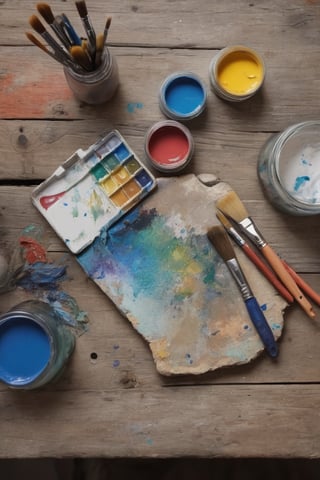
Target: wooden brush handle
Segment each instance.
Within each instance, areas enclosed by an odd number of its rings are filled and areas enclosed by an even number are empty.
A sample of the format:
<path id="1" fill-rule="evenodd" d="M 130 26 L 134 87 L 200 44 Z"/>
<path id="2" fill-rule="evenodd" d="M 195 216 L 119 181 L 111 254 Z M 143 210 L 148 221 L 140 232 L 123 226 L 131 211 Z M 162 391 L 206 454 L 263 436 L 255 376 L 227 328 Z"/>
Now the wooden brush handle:
<path id="1" fill-rule="evenodd" d="M 312 300 L 319 306 L 320 306 L 320 295 L 301 277 L 294 271 L 292 267 L 290 267 L 283 259 L 282 262 L 290 274 L 297 284 L 310 298 Z"/>
<path id="2" fill-rule="evenodd" d="M 254 264 L 277 290 L 283 297 L 288 303 L 292 303 L 295 300 L 288 290 L 269 267 L 266 265 L 248 244 L 244 244 L 242 247 L 243 251 Z"/>
<path id="3" fill-rule="evenodd" d="M 261 251 L 275 272 L 295 299 L 300 305 L 310 318 L 315 318 L 315 313 L 311 305 L 297 285 L 292 277 L 286 269 L 283 264 L 280 258 L 268 244 L 261 248 Z"/>

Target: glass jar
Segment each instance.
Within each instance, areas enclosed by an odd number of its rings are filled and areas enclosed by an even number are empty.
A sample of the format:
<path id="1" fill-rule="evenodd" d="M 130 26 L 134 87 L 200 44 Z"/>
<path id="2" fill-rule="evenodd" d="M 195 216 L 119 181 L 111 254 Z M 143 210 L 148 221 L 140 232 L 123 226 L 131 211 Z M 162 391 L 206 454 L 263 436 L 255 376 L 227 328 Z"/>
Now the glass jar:
<path id="1" fill-rule="evenodd" d="M 88 104 L 101 104 L 111 99 L 117 89 L 119 82 L 119 75 L 117 62 L 115 57 L 111 55 L 110 51 L 105 47 L 99 67 L 91 72 L 79 73 L 68 67 L 64 67 L 64 72 L 66 80 L 75 97 Z"/>
<path id="2" fill-rule="evenodd" d="M 303 216 L 320 214 L 320 121 L 308 121 L 290 126 L 282 132 L 271 136 L 264 145 L 259 154 L 257 169 L 258 177 L 266 195 L 272 204 L 283 212 Z"/>
<path id="3" fill-rule="evenodd" d="M 30 390 L 46 385 L 57 377 L 61 372 L 74 349 L 75 343 L 75 336 L 56 314 L 53 308 L 45 302 L 36 300 L 29 300 L 19 304 L 6 313 L 0 316 L 0 380 L 12 388 Z"/>

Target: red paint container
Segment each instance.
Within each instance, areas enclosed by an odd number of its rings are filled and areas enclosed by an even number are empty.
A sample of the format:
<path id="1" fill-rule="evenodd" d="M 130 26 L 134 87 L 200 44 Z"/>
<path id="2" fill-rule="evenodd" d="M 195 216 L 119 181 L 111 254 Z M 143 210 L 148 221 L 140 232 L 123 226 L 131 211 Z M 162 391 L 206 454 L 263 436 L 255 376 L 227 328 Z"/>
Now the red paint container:
<path id="1" fill-rule="evenodd" d="M 152 166 L 161 172 L 174 173 L 181 171 L 190 162 L 194 148 L 194 144 L 192 136 L 188 128 L 176 121 L 164 120 L 153 125 L 148 131 L 145 138 L 145 151 L 148 159 Z"/>

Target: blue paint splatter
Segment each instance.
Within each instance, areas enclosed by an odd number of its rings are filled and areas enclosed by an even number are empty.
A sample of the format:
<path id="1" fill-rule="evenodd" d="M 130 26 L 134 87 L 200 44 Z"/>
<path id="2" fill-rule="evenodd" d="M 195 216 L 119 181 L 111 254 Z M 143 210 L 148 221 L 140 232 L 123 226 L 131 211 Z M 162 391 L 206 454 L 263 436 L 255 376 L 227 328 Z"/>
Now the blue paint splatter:
<path id="1" fill-rule="evenodd" d="M 120 366 L 120 361 L 118 360 L 114 360 L 113 363 L 113 367 L 116 368 Z"/>
<path id="2" fill-rule="evenodd" d="M 57 266 L 53 264 L 41 262 L 37 262 L 33 264 L 26 264 L 24 267 L 19 279 L 17 281 L 17 285 L 29 291 L 31 291 L 40 287 L 48 289 L 57 289 L 58 283 L 66 279 L 66 266 Z"/>
<path id="3" fill-rule="evenodd" d="M 135 109 L 142 109 L 143 107 L 143 103 L 139 102 L 132 102 L 127 104 L 127 110 L 129 113 L 133 113 L 137 110 Z"/>
<path id="4" fill-rule="evenodd" d="M 262 311 L 266 311 L 267 309 L 267 304 L 264 304 L 260 306 L 260 307 Z"/>
<path id="5" fill-rule="evenodd" d="M 187 361 L 187 363 L 191 364 L 189 365 L 193 364 L 193 360 L 192 360 L 190 352 L 189 354 L 188 352 L 185 356 L 185 357 Z"/>
<path id="6" fill-rule="evenodd" d="M 273 331 L 274 330 L 278 330 L 281 329 L 281 325 L 276 323 L 273 323 L 272 326 Z"/>
<path id="7" fill-rule="evenodd" d="M 294 187 L 294 191 L 297 192 L 301 187 L 305 185 L 306 182 L 310 181 L 310 177 L 308 176 L 299 176 L 298 178 L 297 176 Z"/>

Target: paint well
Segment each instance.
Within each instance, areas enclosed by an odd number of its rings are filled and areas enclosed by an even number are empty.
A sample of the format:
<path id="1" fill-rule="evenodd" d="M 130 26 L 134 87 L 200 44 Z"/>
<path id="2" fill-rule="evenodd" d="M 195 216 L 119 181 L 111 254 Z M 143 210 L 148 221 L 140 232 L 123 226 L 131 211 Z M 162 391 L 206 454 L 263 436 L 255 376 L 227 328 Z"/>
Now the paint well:
<path id="1" fill-rule="evenodd" d="M 113 155 L 111 154 L 103 159 L 102 161 L 102 165 L 110 172 L 119 167 L 119 162 L 117 158 Z"/>
<path id="2" fill-rule="evenodd" d="M 202 110 L 206 99 L 206 94 L 202 85 L 194 76 L 183 75 L 181 76 L 174 77 L 168 81 L 164 88 L 164 96 L 165 108 L 170 111 L 179 116 L 187 117 L 188 116 L 194 116 Z"/>
<path id="3" fill-rule="evenodd" d="M 128 171 L 125 167 L 121 167 L 113 176 L 117 181 L 119 184 L 120 185 L 121 185 L 128 181 L 130 177 L 130 175 Z"/>
<path id="4" fill-rule="evenodd" d="M 91 169 L 91 172 L 97 180 L 99 180 L 107 175 L 107 171 L 106 170 L 100 162 Z"/>
<path id="5" fill-rule="evenodd" d="M 135 158 L 131 158 L 125 163 L 125 167 L 126 167 L 130 174 L 134 174 L 140 167 L 140 166 L 136 159 Z"/>
<path id="6" fill-rule="evenodd" d="M 147 148 L 149 156 L 153 162 L 163 167 L 171 168 L 180 165 L 187 159 L 190 149 L 190 144 L 188 138 L 182 130 L 174 126 L 168 125 L 155 130 L 150 136 Z"/>
<path id="7" fill-rule="evenodd" d="M 233 51 L 224 56 L 219 63 L 217 67 L 217 80 L 223 89 L 232 94 L 237 95 L 245 95 L 257 89 L 262 83 L 264 74 L 264 70 L 263 66 L 257 57 L 248 51 Z"/>
<path id="8" fill-rule="evenodd" d="M 142 169 L 137 173 L 135 177 L 137 181 L 141 186 L 142 187 L 147 187 L 147 186 L 152 184 L 153 180 L 150 176 L 146 170 Z"/>
<path id="9" fill-rule="evenodd" d="M 27 385 L 37 378 L 46 367 L 49 361 L 51 353 L 50 342 L 48 335 L 40 325 L 27 317 L 14 315 L 16 316 L 3 322 L 0 326 L 0 378 L 5 382 L 14 386 Z"/>
<path id="10" fill-rule="evenodd" d="M 131 198 L 137 195 L 141 191 L 141 187 L 138 184 L 134 179 L 131 179 L 123 188 L 123 190 L 128 197 Z"/>
<path id="11" fill-rule="evenodd" d="M 110 197 L 114 204 L 119 207 L 121 208 L 128 200 L 128 198 L 127 196 L 122 189 L 121 189 L 117 191 Z"/>

